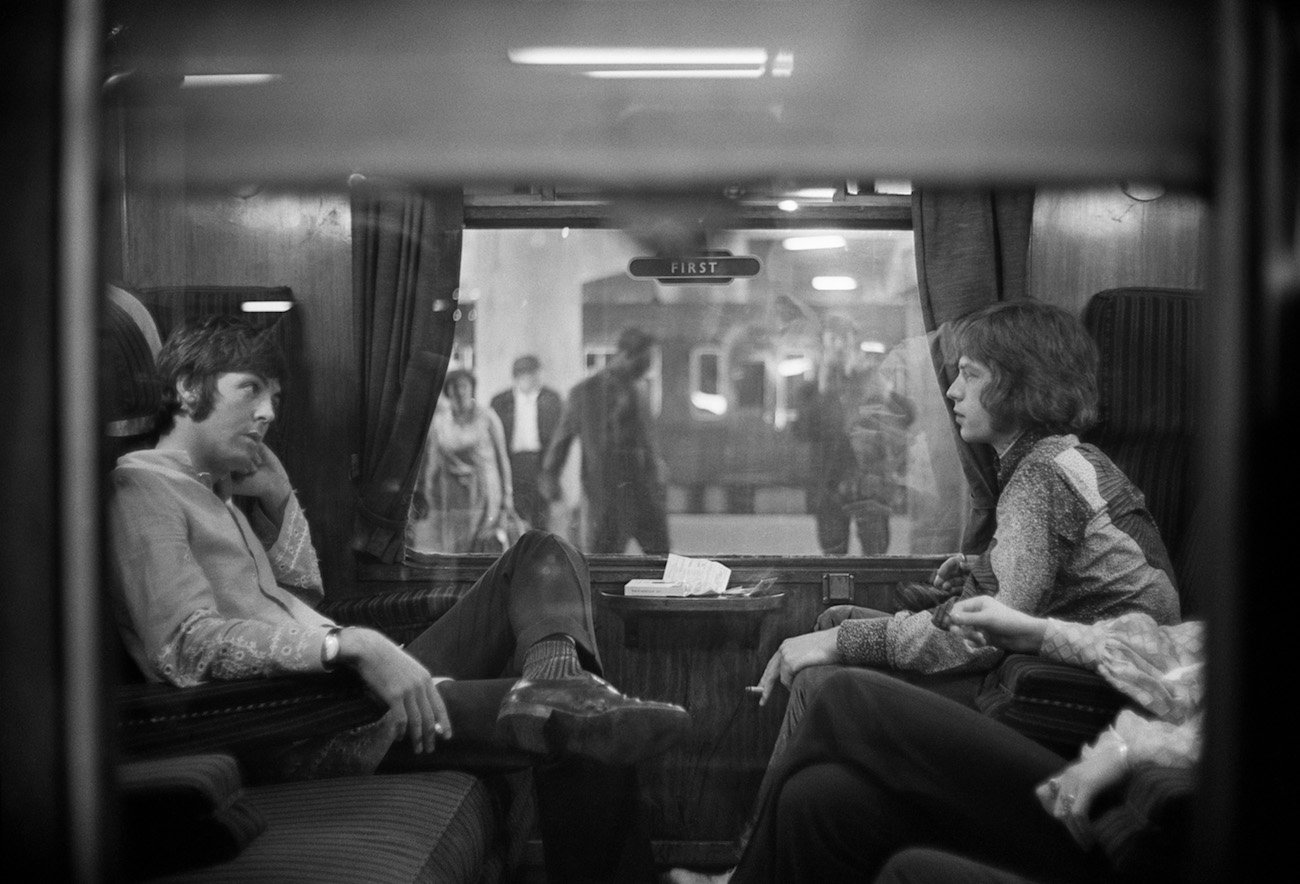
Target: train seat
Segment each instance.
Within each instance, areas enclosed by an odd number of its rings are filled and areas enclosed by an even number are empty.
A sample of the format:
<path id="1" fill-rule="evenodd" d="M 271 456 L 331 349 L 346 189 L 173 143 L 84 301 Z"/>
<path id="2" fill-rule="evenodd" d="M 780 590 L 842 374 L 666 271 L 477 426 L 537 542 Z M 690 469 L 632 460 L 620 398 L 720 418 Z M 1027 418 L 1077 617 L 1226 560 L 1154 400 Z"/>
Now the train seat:
<path id="1" fill-rule="evenodd" d="M 373 721 L 383 711 L 350 673 L 215 683 L 184 689 L 144 681 L 111 627 L 104 632 L 118 659 L 114 702 L 118 741 L 119 860 L 128 880 L 219 881 L 300 880 L 486 882 L 509 879 L 523 852 L 522 835 L 512 841 L 500 833 L 528 827 L 532 816 L 531 790 L 495 771 L 410 771 L 259 785 L 256 759 L 299 740 Z M 154 361 L 160 341 L 151 314 L 130 291 L 111 287 L 101 335 L 105 474 L 120 454 L 150 444 L 158 392 Z M 397 602 L 407 627 L 418 631 L 446 608 L 445 600 L 408 592 Z M 343 622 L 384 628 L 372 615 L 394 607 L 372 597 L 363 606 L 337 602 L 331 614 Z"/>
<path id="2" fill-rule="evenodd" d="M 1193 443 L 1196 396 L 1195 356 L 1202 300 L 1198 292 L 1166 288 L 1116 288 L 1094 294 L 1083 314 L 1084 323 L 1097 341 L 1101 356 L 1099 377 L 1101 420 L 1085 440 L 1104 450 L 1145 495 L 1148 509 L 1159 526 L 1171 559 L 1185 619 L 1200 609 L 1197 558 L 1201 551 L 1202 510 L 1196 506 Z M 977 701 L 982 711 L 1055 750 L 1070 757 L 1112 721 L 1127 699 L 1094 673 L 1028 655 L 1012 654 L 989 677 Z"/>
<path id="3" fill-rule="evenodd" d="M 234 756 L 216 753 L 128 762 L 120 767 L 126 837 L 123 869 L 131 880 L 203 882 L 296 880 L 367 882 L 469 882 L 495 879 L 483 862 L 497 828 L 492 796 L 483 779 L 462 771 L 423 772 L 389 776 L 331 778 L 266 786 L 246 786 Z"/>

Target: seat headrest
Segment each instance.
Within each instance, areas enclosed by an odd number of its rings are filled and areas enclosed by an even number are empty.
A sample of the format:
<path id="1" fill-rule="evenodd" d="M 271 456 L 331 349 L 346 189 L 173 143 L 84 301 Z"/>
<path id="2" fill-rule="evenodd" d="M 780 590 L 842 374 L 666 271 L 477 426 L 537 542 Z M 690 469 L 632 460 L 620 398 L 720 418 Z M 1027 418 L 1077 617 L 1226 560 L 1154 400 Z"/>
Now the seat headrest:
<path id="1" fill-rule="evenodd" d="M 148 436 L 155 427 L 160 392 L 155 360 L 160 344 L 157 328 L 148 312 L 141 303 L 126 291 L 110 285 L 103 321 L 101 345 L 104 396 L 103 411 L 107 435 L 115 439 L 128 439 Z"/>
<path id="2" fill-rule="evenodd" d="M 1168 434 L 1190 436 L 1195 425 L 1195 380 L 1202 295 L 1196 291 L 1164 288 L 1118 288 L 1100 292 L 1089 301 L 1082 319 L 1100 349 L 1099 385 L 1101 421 L 1095 432 L 1109 438 L 1151 437 Z"/>

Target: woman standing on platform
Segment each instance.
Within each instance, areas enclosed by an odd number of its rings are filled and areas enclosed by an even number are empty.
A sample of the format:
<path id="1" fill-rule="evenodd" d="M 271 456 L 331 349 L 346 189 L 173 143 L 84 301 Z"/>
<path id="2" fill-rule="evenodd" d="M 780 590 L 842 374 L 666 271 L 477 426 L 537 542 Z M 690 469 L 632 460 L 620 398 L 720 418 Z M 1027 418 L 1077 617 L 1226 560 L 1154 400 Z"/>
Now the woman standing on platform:
<path id="1" fill-rule="evenodd" d="M 475 402 L 476 382 L 472 373 L 463 369 L 449 370 L 444 386 L 445 395 L 439 403 L 432 422 L 412 504 L 412 518 L 408 546 L 419 551 L 451 553 L 478 551 L 501 552 L 505 547 L 497 542 L 504 515 L 513 510 L 511 470 L 501 421 L 492 410 Z"/>

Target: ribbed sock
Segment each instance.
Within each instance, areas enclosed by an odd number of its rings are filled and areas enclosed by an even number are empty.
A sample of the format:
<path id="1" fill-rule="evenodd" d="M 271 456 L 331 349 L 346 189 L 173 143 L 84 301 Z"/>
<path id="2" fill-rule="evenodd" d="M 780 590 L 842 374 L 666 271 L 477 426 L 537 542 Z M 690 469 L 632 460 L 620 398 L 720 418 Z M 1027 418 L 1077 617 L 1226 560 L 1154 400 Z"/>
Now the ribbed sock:
<path id="1" fill-rule="evenodd" d="M 582 673 L 574 639 L 566 634 L 552 634 L 538 641 L 528 648 L 523 664 L 522 671 L 523 677 L 530 680 L 543 680 L 576 677 Z"/>

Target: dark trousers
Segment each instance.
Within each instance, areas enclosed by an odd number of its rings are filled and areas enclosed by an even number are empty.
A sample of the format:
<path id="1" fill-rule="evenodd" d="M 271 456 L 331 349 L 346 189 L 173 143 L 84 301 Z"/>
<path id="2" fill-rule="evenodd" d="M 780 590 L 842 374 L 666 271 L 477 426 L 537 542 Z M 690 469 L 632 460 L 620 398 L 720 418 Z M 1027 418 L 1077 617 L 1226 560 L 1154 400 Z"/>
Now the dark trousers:
<path id="1" fill-rule="evenodd" d="M 591 518 L 590 546 L 592 552 L 620 554 L 624 552 L 630 539 L 635 539 L 643 553 L 654 555 L 668 554 L 670 548 L 664 490 L 646 472 L 611 471 L 612 487 L 600 489 L 586 489 L 592 509 Z"/>
<path id="2" fill-rule="evenodd" d="M 509 457 L 511 465 L 513 498 L 515 510 L 531 527 L 544 530 L 548 528 L 549 503 L 542 498 L 539 488 L 539 479 L 542 457 L 542 453 L 537 451 L 530 452 L 512 452 Z"/>
<path id="3" fill-rule="evenodd" d="M 924 848 L 910 848 L 890 858 L 873 884 L 1036 884 L 1031 879 L 947 852 Z"/>
<path id="4" fill-rule="evenodd" d="M 775 764 L 796 732 L 804 715 L 830 676 L 844 668 L 859 668 L 841 664 L 828 664 L 806 667 L 798 672 L 792 682 L 782 723 L 776 739 L 764 782 L 769 777 Z M 943 672 L 930 674 L 896 670 L 882 670 L 891 677 L 917 685 L 973 709 L 977 695 L 985 677 L 984 672 Z M 846 619 L 882 618 L 892 616 L 888 612 L 852 605 L 837 605 L 826 609 L 818 616 L 814 629 L 819 631 L 834 628 Z"/>
<path id="5" fill-rule="evenodd" d="M 818 543 L 824 555 L 845 555 L 849 553 L 851 537 L 851 523 L 856 525 L 862 555 L 882 555 L 887 552 L 890 540 L 890 511 L 888 507 L 876 504 L 851 506 L 835 487 L 816 489 L 813 493 L 816 497 L 814 513 Z"/>
<path id="6" fill-rule="evenodd" d="M 913 845 L 938 848 L 1042 881 L 1092 881 L 1103 874 L 1103 864 L 1077 847 L 1064 826 L 1043 811 L 1034 793 L 1035 786 L 1065 766 L 1066 760 L 1011 729 L 943 697 L 870 669 L 841 669 L 826 680 L 759 796 L 759 817 L 730 883 L 871 881 L 892 854 Z"/>
<path id="7" fill-rule="evenodd" d="M 462 599 L 405 648 L 435 675 L 455 678 L 437 687 L 448 708 L 454 737 L 439 747 L 429 761 L 444 768 L 463 760 L 464 766 L 522 763 L 528 760 L 496 737 L 497 708 L 520 673 L 527 648 L 546 635 L 561 633 L 574 637 L 583 667 L 600 675 L 601 665 L 595 638 L 590 580 L 586 562 L 578 551 L 557 536 L 530 530 L 489 568 Z M 534 774 L 548 877 L 553 881 L 602 882 L 653 880 L 653 865 L 635 768 L 615 768 L 574 757 L 535 765 Z M 390 769 L 419 766 L 423 760 L 404 742 L 395 745 L 385 763 Z"/>

